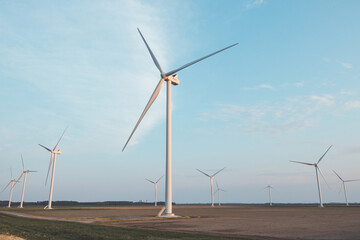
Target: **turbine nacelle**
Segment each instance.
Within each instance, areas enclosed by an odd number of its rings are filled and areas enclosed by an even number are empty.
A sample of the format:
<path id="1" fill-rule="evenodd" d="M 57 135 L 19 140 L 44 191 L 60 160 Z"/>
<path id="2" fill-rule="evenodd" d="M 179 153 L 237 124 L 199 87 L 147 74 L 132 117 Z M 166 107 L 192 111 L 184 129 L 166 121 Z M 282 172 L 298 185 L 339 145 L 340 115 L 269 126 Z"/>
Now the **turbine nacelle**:
<path id="1" fill-rule="evenodd" d="M 180 82 L 178 78 L 178 75 L 176 74 L 173 75 L 165 77 L 165 81 L 171 81 L 172 85 L 176 85 L 175 86 L 180 84 Z"/>
<path id="2" fill-rule="evenodd" d="M 52 150 L 54 151 L 50 151 L 54 154 L 58 154 L 58 155 L 63 153 L 59 150 Z"/>

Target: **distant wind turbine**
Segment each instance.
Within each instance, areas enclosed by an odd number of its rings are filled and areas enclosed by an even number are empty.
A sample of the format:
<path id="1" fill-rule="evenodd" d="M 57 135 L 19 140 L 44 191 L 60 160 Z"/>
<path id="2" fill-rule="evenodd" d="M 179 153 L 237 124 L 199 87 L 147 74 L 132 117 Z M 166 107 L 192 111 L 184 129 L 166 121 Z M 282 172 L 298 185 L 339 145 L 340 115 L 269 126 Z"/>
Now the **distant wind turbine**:
<path id="1" fill-rule="evenodd" d="M 176 73 L 192 65 L 216 54 L 227 49 L 237 45 L 237 43 L 217 51 L 206 56 L 191 62 L 169 72 L 164 72 L 155 56 L 146 41 L 139 29 L 138 31 L 146 46 L 150 55 L 151 55 L 153 62 L 160 72 L 161 78 L 148 102 L 139 119 L 129 137 L 124 146 L 122 150 L 123 152 L 126 147 L 134 133 L 141 121 L 157 97 L 161 89 L 163 82 L 166 81 L 167 83 L 167 105 L 166 138 L 166 170 L 165 183 L 166 187 L 165 192 L 165 210 L 164 217 L 170 217 L 175 216 L 172 211 L 172 186 L 171 147 L 171 85 L 179 85 L 179 81 Z"/>
<path id="2" fill-rule="evenodd" d="M 27 174 L 31 172 L 37 172 L 35 171 L 29 170 L 25 170 L 24 165 L 23 157 L 21 153 L 21 157 L 22 163 L 23 171 L 19 178 L 17 180 L 13 187 L 15 186 L 18 181 L 19 183 L 19 181 L 22 177 L 23 176 L 24 176 L 23 187 L 21 201 L 19 208 L 23 208 L 23 203 L 25 188 L 26 184 Z"/>
<path id="3" fill-rule="evenodd" d="M 319 197 L 320 207 L 323 207 L 323 205 L 321 193 L 320 183 L 318 173 L 320 173 L 324 180 L 327 185 L 329 185 L 328 184 L 321 170 L 318 166 L 318 165 L 323 158 L 330 149 L 332 146 L 332 144 L 320 158 L 317 162 L 313 164 L 311 163 L 302 162 L 294 161 L 289 161 L 292 162 L 302 164 L 313 166 L 315 167 L 316 172 L 316 176 L 318 191 Z"/>
<path id="4" fill-rule="evenodd" d="M 149 181 L 149 182 L 154 184 L 155 188 L 155 206 L 157 206 L 157 185 L 160 180 L 161 180 L 164 175 L 162 176 L 155 182 L 150 180 L 146 178 L 144 179 L 148 181 Z"/>
<path id="5" fill-rule="evenodd" d="M 223 168 L 215 173 L 216 174 L 210 175 L 198 169 L 197 170 L 202 173 L 206 176 L 210 178 L 211 194 L 211 206 L 214 207 L 214 202 L 213 187 L 213 180 L 214 176 L 221 172 L 221 171 L 225 169 L 225 167 Z"/>
<path id="6" fill-rule="evenodd" d="M 220 188 L 219 189 L 218 182 L 215 180 L 217 188 L 215 192 L 215 194 L 218 193 L 218 206 L 221 206 L 220 199 L 220 193 L 221 191 L 226 192 L 226 191 Z"/>
<path id="7" fill-rule="evenodd" d="M 52 172 L 51 182 L 49 198 L 49 202 L 47 206 L 45 206 L 45 209 L 52 209 L 52 202 L 53 188 L 55 171 L 56 161 L 56 156 L 61 154 L 62 153 L 59 148 L 57 151 L 56 149 L 64 134 L 67 129 L 66 127 L 63 133 L 55 146 L 52 150 L 40 144 L 39 145 L 50 152 L 51 154 L 50 162 L 49 165 L 46 179 L 45 184 L 46 185 L 48 178 L 51 165 L 53 165 Z"/>
<path id="8" fill-rule="evenodd" d="M 269 205 L 272 206 L 271 191 L 271 190 L 273 187 L 269 184 L 268 186 L 263 189 L 268 188 L 269 194 Z"/>
<path id="9" fill-rule="evenodd" d="M 346 205 L 349 206 L 348 199 L 347 200 L 347 195 L 345 183 L 347 182 L 360 181 L 360 179 L 348 180 L 343 180 L 333 169 L 333 171 L 342 182 L 340 189 L 341 192 L 342 188 L 344 189 L 344 193 L 346 202 Z"/>
<path id="10" fill-rule="evenodd" d="M 3 193 L 7 188 L 8 187 L 9 187 L 11 183 L 10 195 L 9 199 L 8 208 L 12 207 L 11 206 L 12 193 L 13 191 L 14 183 L 16 183 L 16 181 L 12 176 L 12 170 L 10 167 L 11 177 L 9 183 L 6 185 L 2 191 Z"/>

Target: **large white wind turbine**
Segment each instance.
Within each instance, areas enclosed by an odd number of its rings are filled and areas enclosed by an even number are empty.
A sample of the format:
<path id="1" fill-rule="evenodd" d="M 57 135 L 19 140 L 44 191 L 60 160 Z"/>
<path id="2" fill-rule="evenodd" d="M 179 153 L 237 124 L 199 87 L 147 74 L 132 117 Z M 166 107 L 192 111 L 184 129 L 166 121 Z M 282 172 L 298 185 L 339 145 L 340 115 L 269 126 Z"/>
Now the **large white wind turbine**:
<path id="1" fill-rule="evenodd" d="M 24 175 L 23 187 L 21 201 L 19 208 L 23 208 L 23 203 L 25 188 L 26 184 L 27 174 L 31 172 L 37 172 L 35 171 L 29 170 L 25 170 L 24 165 L 23 157 L 21 153 L 21 157 L 22 163 L 23 171 L 19 178 L 17 180 L 13 187 L 15 186 L 18 181 L 19 183 L 19 181 Z"/>
<path id="2" fill-rule="evenodd" d="M 215 173 L 216 174 L 210 175 L 198 169 L 197 170 L 210 178 L 211 194 L 211 206 L 214 207 L 214 202 L 213 187 L 213 179 L 215 175 L 216 175 L 224 169 L 225 169 L 225 167 L 223 168 Z"/>
<path id="3" fill-rule="evenodd" d="M 292 162 L 302 164 L 313 166 L 315 167 L 316 175 L 317 184 L 319 197 L 320 207 L 323 207 L 323 205 L 321 193 L 320 183 L 318 173 L 320 172 L 321 175 L 326 183 L 327 185 L 327 182 L 321 170 L 318 165 L 323 158 L 330 149 L 332 146 L 332 144 L 320 158 L 317 162 L 313 164 L 311 163 L 302 162 L 294 161 L 289 161 Z"/>
<path id="4" fill-rule="evenodd" d="M 269 205 L 272 206 L 271 191 L 272 187 L 273 188 L 269 183 L 269 185 L 264 188 L 264 189 L 267 188 L 268 188 L 269 194 Z"/>
<path id="5" fill-rule="evenodd" d="M 340 190 L 341 192 L 342 188 L 344 189 L 344 193 L 346 202 L 346 205 L 349 206 L 348 199 L 347 200 L 347 195 L 345 183 L 347 182 L 360 181 L 360 179 L 347 180 L 343 180 L 339 175 L 340 174 L 337 174 L 333 169 L 333 171 L 342 182 Z"/>
<path id="6" fill-rule="evenodd" d="M 155 188 L 155 206 L 157 206 L 157 187 L 158 183 L 162 178 L 164 176 L 162 176 L 155 182 L 150 180 L 146 178 L 144 179 L 148 181 L 149 181 L 149 182 L 154 184 Z"/>
<path id="7" fill-rule="evenodd" d="M 52 150 L 40 144 L 39 145 L 50 152 L 51 154 L 50 162 L 49 165 L 46 179 L 45 184 L 46 185 L 48 178 L 49 172 L 51 165 L 53 165 L 52 172 L 51 182 L 49 198 L 49 202 L 47 206 L 45 206 L 45 209 L 52 209 L 52 198 L 53 190 L 54 178 L 56 162 L 56 156 L 62 153 L 59 148 L 57 151 L 56 149 L 65 132 L 67 128 L 66 128 L 55 146 Z"/>
<path id="8" fill-rule="evenodd" d="M 225 192 L 226 191 L 220 188 L 219 187 L 217 181 L 215 180 L 217 188 L 215 192 L 215 194 L 218 193 L 218 205 L 221 206 L 220 199 L 220 193 L 221 191 Z"/>
<path id="9" fill-rule="evenodd" d="M 184 65 L 176 69 L 169 72 L 164 72 L 155 56 L 146 41 L 139 29 L 138 31 L 146 46 L 150 54 L 155 65 L 159 69 L 161 78 L 148 102 L 139 119 L 130 135 L 122 150 L 123 152 L 132 136 L 143 118 L 157 97 L 161 89 L 163 82 L 166 81 L 167 83 L 167 105 L 166 138 L 166 177 L 165 202 L 165 210 L 164 217 L 169 217 L 174 216 L 172 209 L 172 189 L 171 156 L 171 84 L 175 85 L 179 85 L 179 81 L 176 73 L 185 68 L 227 49 L 237 45 L 237 43 L 229 46 L 213 53 Z"/>
<path id="10" fill-rule="evenodd" d="M 12 192 L 13 192 L 14 182 L 16 185 L 16 181 L 12 176 L 12 170 L 10 167 L 11 177 L 9 183 L 6 185 L 2 191 L 3 192 L 5 191 L 7 187 L 9 187 L 11 183 L 10 195 L 9 199 L 8 208 L 12 207 L 11 206 Z"/>

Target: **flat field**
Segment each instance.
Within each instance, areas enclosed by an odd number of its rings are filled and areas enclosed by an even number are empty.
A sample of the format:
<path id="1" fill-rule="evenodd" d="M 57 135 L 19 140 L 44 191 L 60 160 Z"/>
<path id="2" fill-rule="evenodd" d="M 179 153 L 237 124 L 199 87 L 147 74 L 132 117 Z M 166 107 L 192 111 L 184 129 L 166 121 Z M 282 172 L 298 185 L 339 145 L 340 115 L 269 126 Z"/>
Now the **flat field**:
<path id="1" fill-rule="evenodd" d="M 360 239 L 360 205 L 347 207 L 330 205 L 324 208 L 319 208 L 314 205 L 285 205 L 269 207 L 265 206 L 249 205 L 251 206 L 224 206 L 218 207 L 196 206 L 174 206 L 174 213 L 182 217 L 170 219 L 153 218 L 162 207 L 134 207 L 74 208 L 59 208 L 52 210 L 46 210 L 31 208 L 5 210 L 10 212 L 29 216 L 50 219 L 78 221 L 88 222 L 88 225 L 114 226 L 127 229 L 139 229 L 167 231 L 174 233 L 188 233 L 206 235 L 212 236 L 251 239 L 344 239 L 349 240 Z"/>

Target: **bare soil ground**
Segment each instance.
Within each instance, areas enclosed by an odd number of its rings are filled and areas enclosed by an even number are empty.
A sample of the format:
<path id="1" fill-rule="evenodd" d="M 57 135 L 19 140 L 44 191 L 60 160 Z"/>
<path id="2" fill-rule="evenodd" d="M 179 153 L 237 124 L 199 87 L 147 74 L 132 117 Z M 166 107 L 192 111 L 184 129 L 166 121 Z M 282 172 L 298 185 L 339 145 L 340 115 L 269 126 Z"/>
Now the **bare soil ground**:
<path id="1" fill-rule="evenodd" d="M 22 238 L 10 235 L 8 235 L 0 234 L 0 240 L 25 240 Z"/>
<path id="2" fill-rule="evenodd" d="M 107 208 L 60 208 L 53 210 L 27 209 L 22 210 L 16 209 L 10 210 L 23 214 L 42 217 L 59 219 L 96 221 L 96 224 L 136 228 L 198 233 L 227 236 L 275 239 L 336 239 L 353 240 L 360 239 L 360 206 L 354 206 L 347 207 L 341 206 L 330 206 L 322 209 L 315 206 L 275 206 L 271 207 L 261 206 L 225 206 L 217 207 L 193 206 L 175 206 L 173 210 L 178 215 L 184 217 L 168 219 L 158 218 L 149 218 L 155 216 L 162 207 L 129 207 Z"/>

